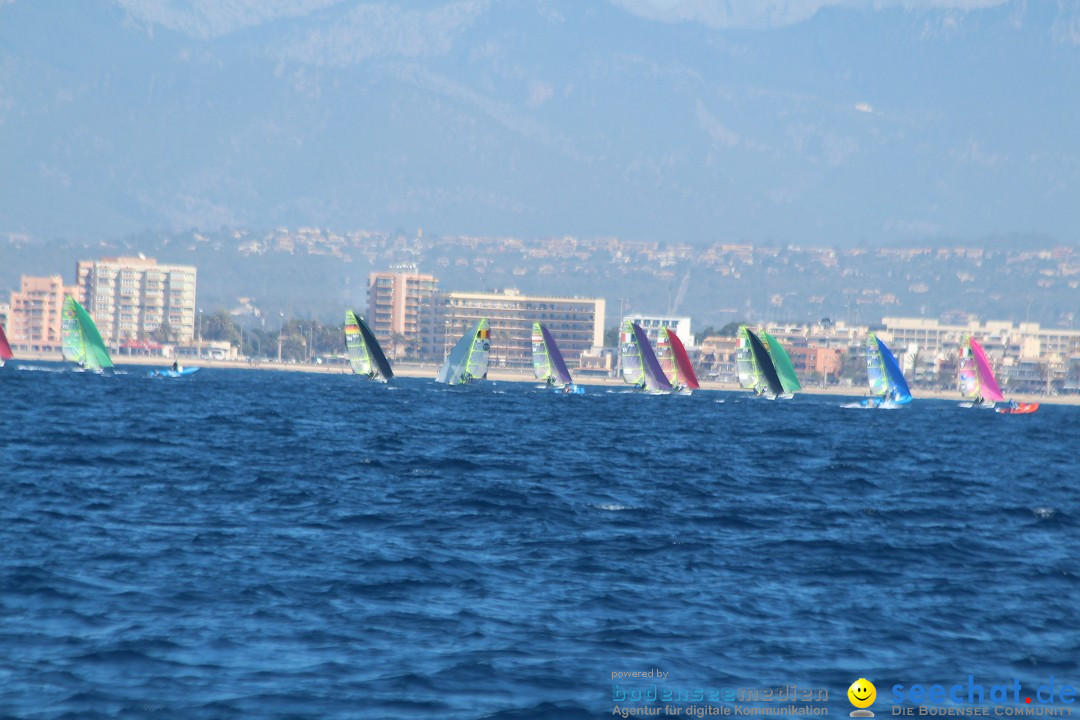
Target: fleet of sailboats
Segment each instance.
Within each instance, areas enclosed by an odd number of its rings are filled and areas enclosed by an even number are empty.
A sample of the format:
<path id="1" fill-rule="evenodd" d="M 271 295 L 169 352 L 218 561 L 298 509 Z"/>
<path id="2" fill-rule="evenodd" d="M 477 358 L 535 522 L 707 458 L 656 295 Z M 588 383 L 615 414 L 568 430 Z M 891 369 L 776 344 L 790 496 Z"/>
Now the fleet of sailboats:
<path id="1" fill-rule="evenodd" d="M 655 394 L 677 393 L 688 394 L 701 386 L 684 345 L 672 328 L 660 327 L 655 352 L 640 324 L 625 320 L 620 329 L 619 360 L 623 379 L 637 390 Z M 736 333 L 736 369 L 740 385 L 761 397 L 789 399 L 802 388 L 789 353 L 776 338 L 763 329 L 756 333 L 743 324 Z M 1027 414 L 1037 411 L 1039 403 L 1011 403 L 997 408 L 1005 399 L 986 352 L 974 337 L 962 338 L 956 381 L 962 396 L 970 401 L 962 407 L 987 408 L 1010 414 Z M 64 359 L 87 371 L 99 373 L 114 366 L 95 323 L 84 307 L 71 296 L 65 296 L 62 312 L 62 351 Z M 872 397 L 861 402 L 864 407 L 898 407 L 912 402 L 912 394 L 896 356 L 875 333 L 869 333 L 864 347 L 868 386 Z M 481 318 L 455 345 L 435 379 L 441 384 L 462 385 L 486 379 L 491 347 L 489 319 Z M 395 375 L 377 339 L 361 316 L 347 309 L 344 324 L 345 345 L 352 373 L 385 383 Z M 575 383 L 555 339 L 547 327 L 536 321 L 532 329 L 532 358 L 535 377 L 549 386 L 567 394 L 582 394 L 585 390 Z M 0 324 L 0 367 L 15 357 L 3 328 Z M 199 369 L 181 370 L 174 366 L 173 370 L 150 372 L 154 375 L 181 376 Z"/>

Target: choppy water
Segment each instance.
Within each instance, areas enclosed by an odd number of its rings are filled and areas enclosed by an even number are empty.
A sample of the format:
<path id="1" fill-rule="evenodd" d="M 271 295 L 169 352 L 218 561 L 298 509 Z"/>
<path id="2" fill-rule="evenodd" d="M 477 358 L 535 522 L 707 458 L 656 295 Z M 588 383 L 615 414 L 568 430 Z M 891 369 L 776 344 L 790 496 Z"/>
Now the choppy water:
<path id="1" fill-rule="evenodd" d="M 1077 444 L 1080 408 L 1045 406 L 1035 415 L 1010 417 L 927 400 L 893 412 L 843 409 L 838 398 L 801 396 L 790 402 L 754 401 L 730 393 L 700 392 L 691 397 L 643 397 L 590 386 L 587 396 L 556 396 L 522 384 L 494 383 L 463 390 L 407 379 L 387 387 L 346 376 L 211 370 L 181 380 L 148 380 L 141 369 L 114 378 L 8 368 L 0 374 L 0 715 L 23 718 L 161 717 L 194 718 L 610 718 L 616 672 L 663 669 L 668 687 L 827 686 L 833 715 L 847 715 L 846 687 L 859 676 L 874 679 L 881 697 L 893 683 L 967 681 L 1080 682 L 1080 558 Z"/>

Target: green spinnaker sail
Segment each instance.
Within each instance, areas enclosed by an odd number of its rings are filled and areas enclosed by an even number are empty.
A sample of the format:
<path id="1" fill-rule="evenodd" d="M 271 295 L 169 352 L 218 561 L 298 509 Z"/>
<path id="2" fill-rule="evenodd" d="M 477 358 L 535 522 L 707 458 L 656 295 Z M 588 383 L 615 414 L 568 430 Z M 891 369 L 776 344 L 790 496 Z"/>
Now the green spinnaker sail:
<path id="1" fill-rule="evenodd" d="M 790 357 L 777 339 L 762 329 L 759 336 L 768 351 L 785 392 L 793 393 L 802 389 L 796 374 Z"/>
<path id="2" fill-rule="evenodd" d="M 112 368 L 113 364 L 107 352 L 102 338 L 94 322 L 83 306 L 70 296 L 65 296 L 62 314 L 62 351 L 65 359 L 79 364 L 91 371 L 100 372 L 106 368 Z"/>

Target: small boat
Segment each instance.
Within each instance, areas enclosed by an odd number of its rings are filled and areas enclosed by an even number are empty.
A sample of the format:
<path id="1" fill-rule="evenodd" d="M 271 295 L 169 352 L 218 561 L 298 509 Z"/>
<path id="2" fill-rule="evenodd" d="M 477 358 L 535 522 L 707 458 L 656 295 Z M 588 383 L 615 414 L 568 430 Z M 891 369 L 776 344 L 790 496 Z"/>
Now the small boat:
<path id="1" fill-rule="evenodd" d="M 83 306 L 70 296 L 65 296 L 62 312 L 62 351 L 64 359 L 78 364 L 82 369 L 100 374 L 106 369 L 113 368 L 113 364 L 107 352 L 101 336 L 93 320 Z"/>
<path id="2" fill-rule="evenodd" d="M 643 329 L 635 323 L 626 320 L 623 325 L 620 338 L 620 354 L 623 378 L 638 390 L 643 390 L 653 394 L 670 393 L 672 386 L 662 369 Z"/>
<path id="3" fill-rule="evenodd" d="M 736 363 L 740 384 L 747 389 L 754 389 L 756 396 L 774 399 L 792 397 L 785 394 L 785 390 L 767 349 L 758 337 L 745 326 L 740 326 L 737 333 L 736 350 Z"/>
<path id="4" fill-rule="evenodd" d="M 490 349 L 490 336 L 489 321 L 483 317 L 476 325 L 459 340 L 450 353 L 446 362 L 436 377 L 436 382 L 452 385 L 465 385 L 475 381 L 486 379 L 488 369 Z"/>
<path id="5" fill-rule="evenodd" d="M 996 412 L 1004 414 L 1028 414 L 1036 412 L 1039 407 L 1039 403 L 1021 403 L 1012 402 L 1002 407 L 995 408 Z"/>
<path id="6" fill-rule="evenodd" d="M 570 373 L 554 339 L 546 327 L 538 323 L 534 323 L 532 333 L 532 344 L 534 375 L 537 379 L 545 382 L 547 386 L 565 394 L 584 394 L 584 388 L 573 383 Z"/>
<path id="7" fill-rule="evenodd" d="M 0 325 L 0 367 L 4 367 L 5 361 L 15 359 L 2 325 Z"/>
<path id="8" fill-rule="evenodd" d="M 874 333 L 868 333 L 865 352 L 868 382 L 871 393 L 877 397 L 862 401 L 865 407 L 894 407 L 907 404 L 912 401 L 911 393 L 894 354 Z"/>
<path id="9" fill-rule="evenodd" d="M 665 326 L 660 329 L 656 353 L 659 364 L 673 386 L 673 392 L 685 395 L 689 395 L 694 390 L 700 387 L 698 379 L 683 344 L 674 331 Z"/>
<path id="10" fill-rule="evenodd" d="M 346 347 L 353 373 L 385 383 L 394 377 L 391 367 L 376 338 L 362 318 L 348 309 L 345 314 L 344 332 Z"/>
<path id="11" fill-rule="evenodd" d="M 963 397 L 972 399 L 972 403 L 962 403 L 962 407 L 989 409 L 994 409 L 995 403 L 1004 401 L 1004 397 L 993 373 L 985 352 L 979 343 L 970 336 L 965 336 L 961 342 L 961 355 L 958 365 L 958 386 Z"/>
<path id="12" fill-rule="evenodd" d="M 148 373 L 150 377 L 173 378 L 188 376 L 197 372 L 202 368 L 198 367 L 183 367 L 175 364 L 172 368 L 152 370 Z"/>

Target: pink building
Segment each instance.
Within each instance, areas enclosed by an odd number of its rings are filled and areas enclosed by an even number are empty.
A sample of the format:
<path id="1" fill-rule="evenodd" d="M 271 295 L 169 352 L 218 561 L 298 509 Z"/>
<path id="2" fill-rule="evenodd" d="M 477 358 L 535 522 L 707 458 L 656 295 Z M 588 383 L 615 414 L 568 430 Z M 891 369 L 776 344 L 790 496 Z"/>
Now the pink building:
<path id="1" fill-rule="evenodd" d="M 10 294 L 10 312 L 6 332 L 10 343 L 33 351 L 50 351 L 59 349 L 62 343 L 61 324 L 63 301 L 66 294 L 76 295 L 76 288 L 64 285 L 61 276 L 33 277 L 23 275 L 20 290 Z"/>

